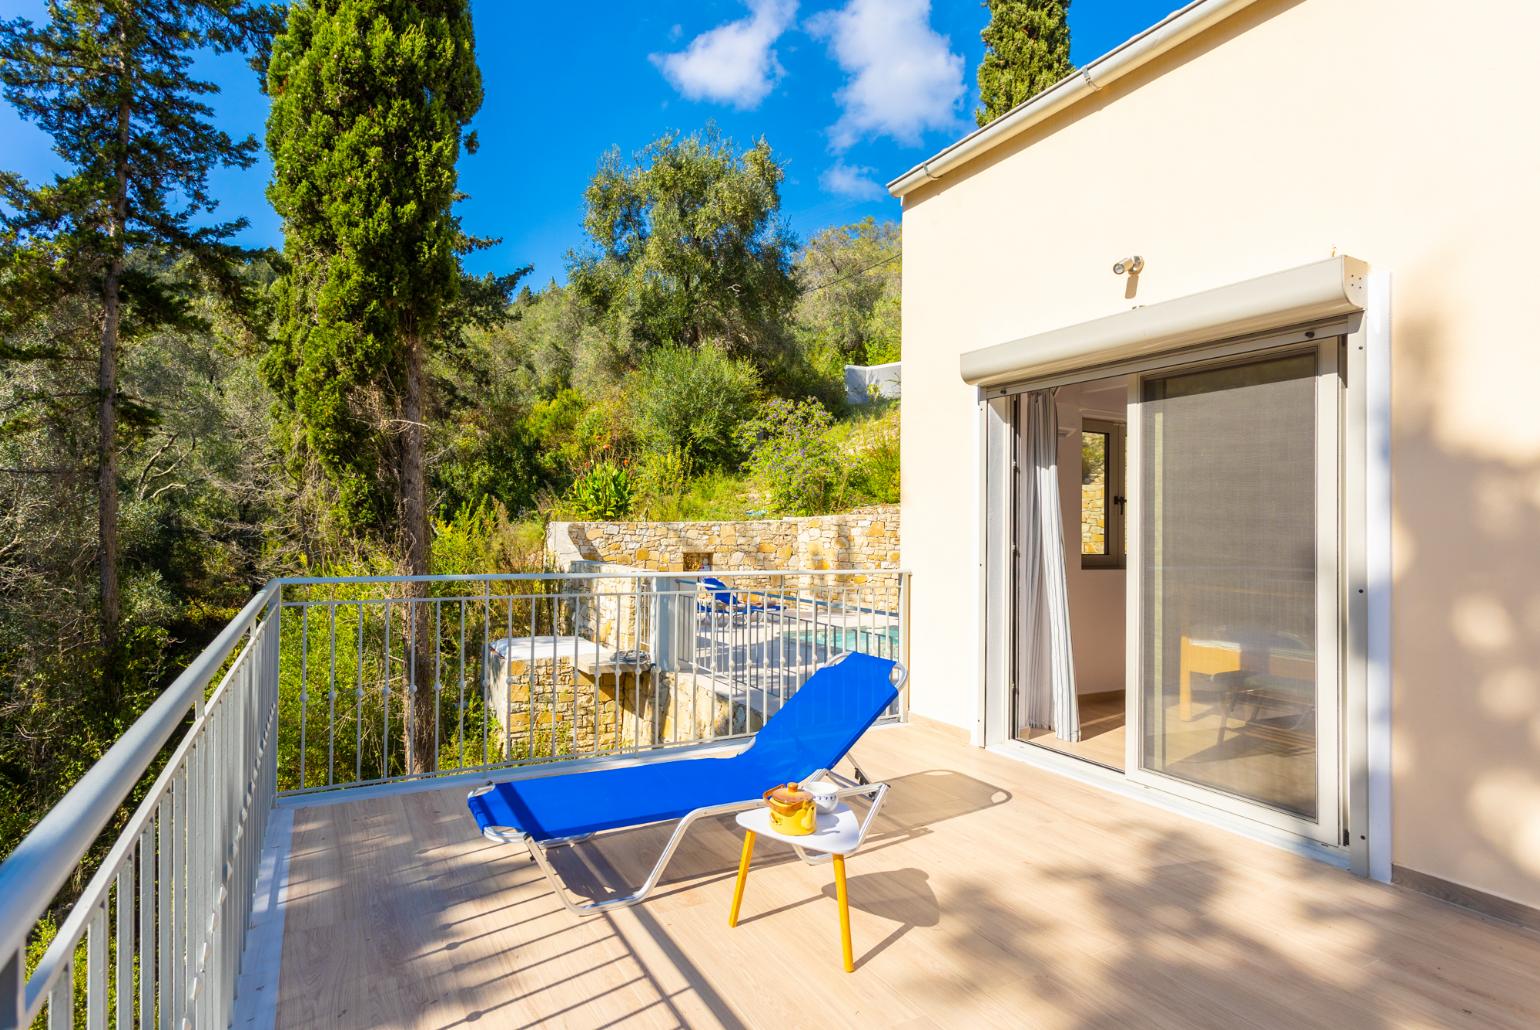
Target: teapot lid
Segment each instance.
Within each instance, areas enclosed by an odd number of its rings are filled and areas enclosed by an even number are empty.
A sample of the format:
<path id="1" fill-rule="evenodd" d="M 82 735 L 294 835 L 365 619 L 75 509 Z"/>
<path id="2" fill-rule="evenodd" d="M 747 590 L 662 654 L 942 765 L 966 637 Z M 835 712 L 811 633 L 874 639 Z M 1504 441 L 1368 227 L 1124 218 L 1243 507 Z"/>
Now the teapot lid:
<path id="1" fill-rule="evenodd" d="M 791 782 L 772 789 L 766 793 L 765 798 L 784 804 L 793 804 L 811 801 L 813 796 L 807 791 L 800 789 L 799 784 L 795 782 Z"/>

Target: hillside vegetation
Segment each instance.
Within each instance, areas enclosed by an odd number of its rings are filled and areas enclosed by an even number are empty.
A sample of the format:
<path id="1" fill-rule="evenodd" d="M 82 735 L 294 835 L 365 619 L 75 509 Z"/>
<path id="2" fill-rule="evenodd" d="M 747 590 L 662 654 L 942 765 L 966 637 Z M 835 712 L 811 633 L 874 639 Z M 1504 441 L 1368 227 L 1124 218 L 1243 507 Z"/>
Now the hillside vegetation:
<path id="1" fill-rule="evenodd" d="M 709 131 L 664 137 L 629 162 L 607 154 L 588 190 L 588 249 L 571 255 L 568 282 L 528 288 L 454 323 L 429 349 L 426 372 L 425 458 L 433 572 L 470 572 L 539 568 L 542 524 L 547 518 L 723 518 L 821 512 L 898 498 L 897 405 L 846 409 L 842 365 L 894 359 L 898 348 L 898 236 L 896 226 L 868 221 L 795 240 L 779 219 L 779 165 L 764 141 L 742 151 Z M 222 283 L 169 247 L 127 253 L 126 273 L 178 300 L 174 321 L 128 320 L 118 354 L 119 419 L 114 435 L 119 516 L 116 539 L 122 615 L 109 653 L 99 635 L 96 384 L 101 304 L 86 284 L 32 310 L 10 304 L 0 328 L 0 751 L 0 856 L 9 850 L 266 578 L 275 575 L 389 573 L 404 570 L 389 516 L 372 523 L 351 512 L 272 373 L 287 260 L 280 254 L 243 255 Z M 621 235 L 620 224 L 659 226 L 665 214 L 692 223 L 663 242 Z M 690 192 L 670 192 L 651 181 L 660 165 L 689 170 Z M 368 392 L 354 399 L 356 417 L 376 417 L 384 401 Z M 9 267 L 39 241 L 12 234 Z M 383 460 L 375 466 L 386 495 L 394 472 Z"/>

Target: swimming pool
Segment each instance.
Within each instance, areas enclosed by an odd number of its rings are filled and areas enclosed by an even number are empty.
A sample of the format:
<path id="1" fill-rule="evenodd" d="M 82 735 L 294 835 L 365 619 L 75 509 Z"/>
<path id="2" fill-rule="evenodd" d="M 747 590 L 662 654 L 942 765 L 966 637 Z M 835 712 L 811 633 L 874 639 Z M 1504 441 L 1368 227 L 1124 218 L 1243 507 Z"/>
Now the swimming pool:
<path id="1" fill-rule="evenodd" d="M 890 658 L 898 657 L 900 634 L 898 625 L 867 627 L 804 624 L 784 634 L 787 641 L 809 645 L 834 653 L 852 651 Z"/>

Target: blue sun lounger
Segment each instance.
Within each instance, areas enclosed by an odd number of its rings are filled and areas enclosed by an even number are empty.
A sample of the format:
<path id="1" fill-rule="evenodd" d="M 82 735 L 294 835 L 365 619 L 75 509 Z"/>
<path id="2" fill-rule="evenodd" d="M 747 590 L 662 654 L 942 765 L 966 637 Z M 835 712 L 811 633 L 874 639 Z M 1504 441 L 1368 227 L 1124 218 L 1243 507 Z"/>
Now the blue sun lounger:
<path id="1" fill-rule="evenodd" d="M 768 614 L 778 614 L 783 610 L 782 605 L 774 602 L 765 596 L 757 603 L 739 597 L 735 591 L 720 579 L 708 576 L 701 579 L 701 584 L 707 590 L 711 603 L 698 603 L 697 608 L 700 613 L 723 612 L 735 615 L 751 615 L 757 612 Z"/>
<path id="2" fill-rule="evenodd" d="M 880 807 L 888 785 L 869 782 L 857 766 L 854 780 L 833 771 L 863 734 L 897 700 L 907 674 L 900 663 L 859 653 L 846 653 L 817 670 L 759 731 L 748 748 L 729 757 L 685 757 L 622 767 L 522 779 L 478 787 L 468 796 L 468 806 L 484 837 L 499 843 L 525 843 L 567 909 L 581 916 L 641 902 L 655 886 L 688 827 L 697 819 L 760 807 L 763 792 L 783 783 L 827 776 L 840 784 L 839 797 L 865 795 L 873 801 L 862 827 L 863 836 Z M 676 820 L 678 824 L 643 886 L 627 895 L 575 903 L 561 883 L 548 859 L 549 849 L 575 844 L 600 832 Z"/>

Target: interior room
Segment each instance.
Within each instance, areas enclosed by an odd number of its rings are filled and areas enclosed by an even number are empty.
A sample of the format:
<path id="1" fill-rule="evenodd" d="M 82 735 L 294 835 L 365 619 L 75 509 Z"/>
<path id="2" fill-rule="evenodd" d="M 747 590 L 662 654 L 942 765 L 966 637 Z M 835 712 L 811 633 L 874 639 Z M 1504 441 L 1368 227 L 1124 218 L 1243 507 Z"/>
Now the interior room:
<path id="1" fill-rule="evenodd" d="M 1130 375 L 1060 386 L 1054 396 L 1058 425 L 1058 472 L 1080 740 L 1059 739 L 1051 728 L 1019 722 L 1019 738 L 1121 771 L 1125 761 L 1126 662 L 1125 617 L 1126 412 Z"/>
<path id="2" fill-rule="evenodd" d="M 1132 401 L 1133 376 L 1107 378 L 1022 394 L 1017 403 L 1017 736 L 1024 741 L 1125 773 L 1153 773 L 1261 803 L 1307 820 L 1317 815 L 1321 721 L 1317 719 L 1318 505 L 1322 499 L 1314 391 L 1334 345 L 1304 349 L 1144 376 Z M 1131 676 L 1126 658 L 1130 572 L 1145 611 L 1131 615 L 1143 647 L 1137 675 Z M 1142 726 L 1141 769 L 1129 769 L 1126 724 L 1135 712 Z M 1056 516 L 1062 525 L 1062 546 L 1041 528 Z"/>

